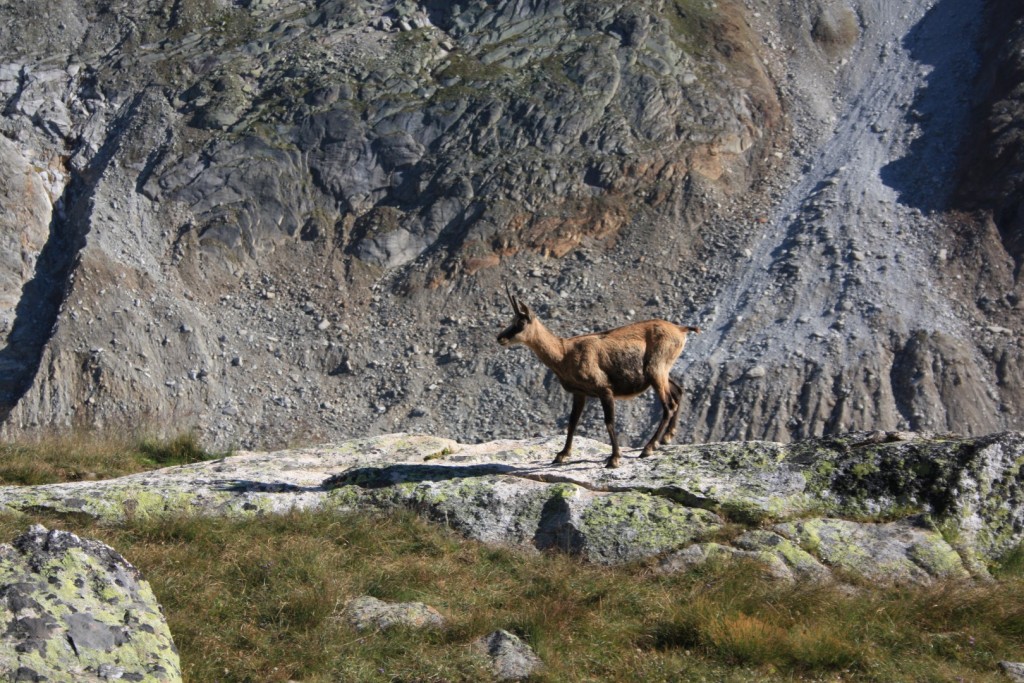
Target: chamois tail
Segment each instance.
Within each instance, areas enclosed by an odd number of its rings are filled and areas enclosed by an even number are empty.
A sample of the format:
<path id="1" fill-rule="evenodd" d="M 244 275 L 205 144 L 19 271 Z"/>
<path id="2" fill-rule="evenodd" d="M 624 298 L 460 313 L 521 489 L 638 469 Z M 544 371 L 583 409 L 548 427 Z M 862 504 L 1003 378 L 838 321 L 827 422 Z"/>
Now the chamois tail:
<path id="1" fill-rule="evenodd" d="M 693 326 L 677 325 L 678 328 L 684 332 L 691 333 L 701 333 L 701 328 L 699 327 Z"/>

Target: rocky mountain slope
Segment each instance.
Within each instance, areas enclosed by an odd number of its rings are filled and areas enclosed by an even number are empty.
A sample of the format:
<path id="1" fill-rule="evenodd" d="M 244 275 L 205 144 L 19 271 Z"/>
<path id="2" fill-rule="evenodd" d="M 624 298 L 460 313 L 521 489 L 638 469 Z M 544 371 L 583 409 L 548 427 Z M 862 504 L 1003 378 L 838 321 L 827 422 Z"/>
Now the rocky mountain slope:
<path id="1" fill-rule="evenodd" d="M 973 434 L 1020 426 L 1022 364 L 1014 192 L 1021 168 L 1011 111 L 1020 102 L 1019 29 L 1022 11 L 1009 1 L 803 0 L 778 6 L 765 0 L 523 1 L 151 0 L 140 2 L 0 2 L 0 237 L 4 244 L 0 273 L 0 398 L 7 433 L 74 424 L 170 431 L 197 428 L 210 445 L 263 446 L 406 429 L 470 441 L 551 433 L 564 423 L 568 399 L 528 352 L 504 352 L 493 341 L 509 315 L 502 286 L 510 283 L 559 333 L 579 333 L 654 316 L 702 326 L 676 369 L 686 388 L 681 439 L 794 438 L 856 428 L 949 430 Z M 638 441 L 651 420 L 652 405 L 643 399 L 621 406 L 621 433 Z"/>

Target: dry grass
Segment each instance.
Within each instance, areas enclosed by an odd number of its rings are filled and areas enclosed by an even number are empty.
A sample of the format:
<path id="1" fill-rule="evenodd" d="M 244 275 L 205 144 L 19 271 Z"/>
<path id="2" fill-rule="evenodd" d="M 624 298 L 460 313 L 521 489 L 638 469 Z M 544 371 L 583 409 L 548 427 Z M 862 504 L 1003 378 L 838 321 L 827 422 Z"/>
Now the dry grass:
<path id="1" fill-rule="evenodd" d="M 81 431 L 72 431 L 20 441 L 0 444 L 0 485 L 36 485 L 60 482 L 111 478 L 171 465 L 185 464 L 224 456 L 203 450 L 194 434 L 186 433 L 171 439 L 162 439 Z"/>
<path id="2" fill-rule="evenodd" d="M 121 551 L 148 576 L 167 613 L 189 681 L 473 681 L 489 679 L 466 645 L 474 638 L 501 627 L 524 636 L 548 665 L 541 681 L 1001 681 L 997 661 L 1024 659 L 1024 580 L 1013 574 L 987 584 L 948 583 L 928 588 L 857 589 L 772 583 L 755 565 L 735 564 L 664 577 L 641 566 L 610 568 L 587 565 L 560 554 L 534 554 L 473 543 L 412 516 L 337 515 L 318 513 L 231 521 L 176 519 L 135 523 L 125 527 L 98 526 L 74 519 L 41 518 L 37 521 L 102 539 Z M 366 594 L 387 600 L 419 600 L 435 606 L 449 619 L 446 628 L 432 632 L 395 631 L 363 634 L 351 629 L 341 610 L 347 598 Z M 1 517 L 0 535 L 8 540 L 30 523 L 27 518 Z"/>

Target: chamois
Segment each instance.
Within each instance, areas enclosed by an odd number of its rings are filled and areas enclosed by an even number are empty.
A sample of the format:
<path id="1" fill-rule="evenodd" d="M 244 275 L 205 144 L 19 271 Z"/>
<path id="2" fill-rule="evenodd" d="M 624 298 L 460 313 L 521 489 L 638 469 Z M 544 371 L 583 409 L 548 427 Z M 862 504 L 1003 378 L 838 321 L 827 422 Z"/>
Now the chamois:
<path id="1" fill-rule="evenodd" d="M 699 327 L 682 326 L 662 320 L 647 320 L 602 332 L 565 338 L 556 336 L 541 323 L 531 309 L 505 288 L 515 315 L 511 325 L 496 338 L 503 347 L 515 344 L 525 344 L 557 376 L 561 384 L 573 397 L 565 445 L 554 460 L 555 464 L 564 463 L 571 452 L 574 434 L 588 397 L 600 399 L 613 452 L 606 462 L 606 468 L 619 467 L 620 451 L 614 425 L 614 400 L 633 398 L 653 386 L 663 408 L 663 415 L 653 436 L 643 449 L 640 457 L 649 457 L 659 443 L 666 444 L 674 437 L 681 403 L 682 388 L 668 376 L 672 366 L 683 350 L 689 332 L 700 333 Z"/>

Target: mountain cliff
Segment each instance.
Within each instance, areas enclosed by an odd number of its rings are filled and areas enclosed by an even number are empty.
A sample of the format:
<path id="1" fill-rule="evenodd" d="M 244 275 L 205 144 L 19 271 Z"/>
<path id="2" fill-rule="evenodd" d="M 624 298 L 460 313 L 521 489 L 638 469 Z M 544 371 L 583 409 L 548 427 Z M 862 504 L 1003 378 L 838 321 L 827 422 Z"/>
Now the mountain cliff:
<path id="1" fill-rule="evenodd" d="M 403 429 L 471 440 L 556 432 L 567 413 L 567 398 L 532 356 L 499 349 L 493 338 L 509 317 L 503 287 L 507 282 L 561 334 L 581 333 L 654 316 L 702 326 L 676 370 L 685 387 L 681 439 L 769 438 L 781 441 L 849 429 L 925 429 L 975 434 L 1020 426 L 1022 359 L 1013 183 L 1021 168 L 1003 102 L 1015 102 L 1023 76 L 996 31 L 1019 43 L 1021 10 L 1008 2 L 803 0 L 780 7 L 762 0 L 532 1 L 151 0 L 137 3 L 48 0 L 0 4 L 0 237 L 6 245 L 0 267 L 0 399 L 7 433 L 74 425 L 178 431 L 195 427 L 213 445 L 267 446 Z M 653 406 L 642 400 L 622 405 L 620 433 L 639 441 Z M 984 154 L 1007 160 L 999 171 Z"/>

